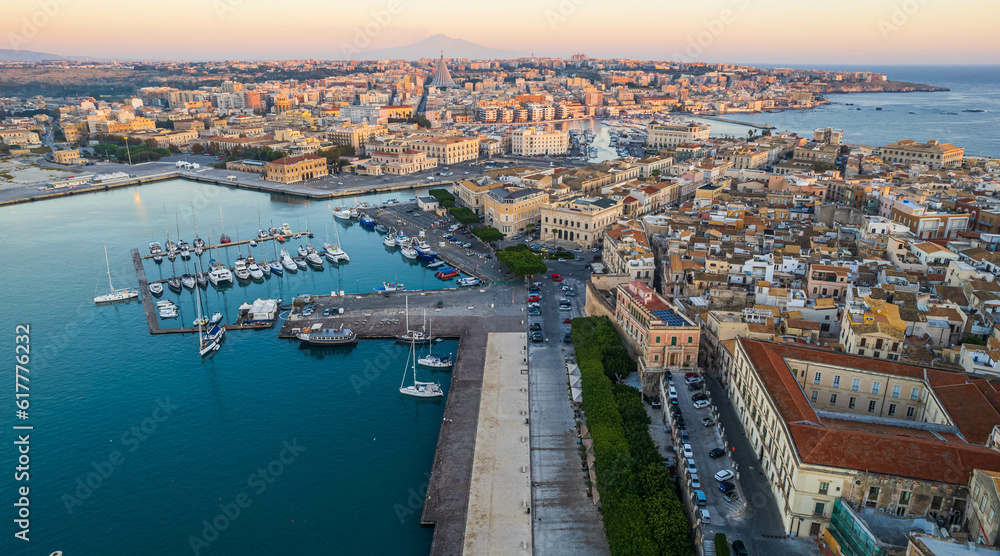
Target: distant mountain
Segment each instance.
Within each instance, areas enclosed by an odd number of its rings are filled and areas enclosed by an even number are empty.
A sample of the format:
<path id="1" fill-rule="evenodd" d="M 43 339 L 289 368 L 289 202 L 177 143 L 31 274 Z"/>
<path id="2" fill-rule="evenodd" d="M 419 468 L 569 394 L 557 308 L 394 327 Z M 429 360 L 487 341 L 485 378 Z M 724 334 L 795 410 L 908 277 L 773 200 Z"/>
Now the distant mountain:
<path id="1" fill-rule="evenodd" d="M 503 59 L 527 56 L 531 53 L 491 48 L 473 43 L 463 39 L 452 38 L 442 34 L 436 34 L 413 44 L 397 47 L 378 50 L 362 51 L 358 53 L 354 51 L 345 52 L 346 58 L 369 60 L 393 59 L 416 60 L 422 58 L 437 58 L 443 53 L 446 58 L 495 59 Z"/>
<path id="2" fill-rule="evenodd" d="M 89 57 L 77 56 L 66 56 L 48 53 L 23 50 L 0 49 L 0 62 L 26 62 L 49 61 L 58 61 L 62 60 L 69 61 L 98 61 L 99 59 Z"/>

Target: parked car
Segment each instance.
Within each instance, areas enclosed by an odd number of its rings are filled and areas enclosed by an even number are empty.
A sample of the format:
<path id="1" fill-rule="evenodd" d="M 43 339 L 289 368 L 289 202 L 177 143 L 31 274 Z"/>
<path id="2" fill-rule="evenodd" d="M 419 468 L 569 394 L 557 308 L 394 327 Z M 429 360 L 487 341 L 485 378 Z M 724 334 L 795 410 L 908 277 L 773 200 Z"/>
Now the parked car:
<path id="1" fill-rule="evenodd" d="M 736 489 L 734 483 L 728 481 L 724 481 L 719 484 L 720 492 L 727 493 Z"/>
<path id="2" fill-rule="evenodd" d="M 682 449 L 683 453 L 683 457 L 688 458 L 693 458 L 693 450 L 690 444 L 683 444 Z"/>
<path id="3" fill-rule="evenodd" d="M 568 318 L 564 318 L 562 322 L 566 324 L 568 324 L 572 322 L 572 319 Z"/>
<path id="4" fill-rule="evenodd" d="M 563 278 L 558 274 L 554 272 L 551 276 L 551 277 L 554 282 L 562 282 Z"/>
<path id="5" fill-rule="evenodd" d="M 539 308 L 536 307 L 529 310 L 528 313 L 529 316 L 540 316 L 541 313 Z"/>
<path id="6" fill-rule="evenodd" d="M 531 337 L 531 341 L 534 343 L 539 343 L 544 341 L 544 339 L 541 333 L 537 332 L 534 332 Z"/>
<path id="7" fill-rule="evenodd" d="M 707 498 L 704 492 L 700 490 L 694 490 L 694 498 L 697 506 L 705 506 L 707 503 Z"/>
<path id="8" fill-rule="evenodd" d="M 703 426 L 707 427 L 712 426 L 715 424 L 714 420 L 708 417 L 704 418 L 703 418 L 701 422 L 702 422 Z"/>
<path id="9" fill-rule="evenodd" d="M 745 545 L 742 540 L 737 540 L 732 543 L 733 550 L 732 552 L 734 556 L 748 556 L 748 552 Z"/>
<path id="10" fill-rule="evenodd" d="M 674 387 L 670 387 L 668 391 L 668 395 L 671 399 L 675 399 L 678 397 L 676 389 Z"/>
<path id="11" fill-rule="evenodd" d="M 705 400 L 696 400 L 693 405 L 697 409 L 705 408 L 710 406 L 709 402 Z"/>
<path id="12" fill-rule="evenodd" d="M 691 488 L 694 489 L 700 489 L 701 487 L 700 480 L 697 474 L 691 474 L 690 476 L 691 484 Z"/>
<path id="13" fill-rule="evenodd" d="M 687 469 L 690 475 L 691 474 L 695 474 L 697 473 L 697 469 L 696 464 L 694 459 L 687 459 Z"/>
<path id="14" fill-rule="evenodd" d="M 563 342 L 566 343 L 572 343 L 572 335 L 568 332 L 564 334 Z"/>
<path id="15" fill-rule="evenodd" d="M 704 393 L 700 393 L 693 395 L 691 399 L 696 402 L 702 400 L 708 400 L 708 395 Z"/>
<path id="16" fill-rule="evenodd" d="M 703 508 L 699 510 L 699 515 L 701 519 L 702 523 L 710 523 L 711 521 L 710 514 L 709 510 Z"/>
<path id="17" fill-rule="evenodd" d="M 535 294 L 531 294 L 530 296 L 529 294 L 528 301 L 531 302 L 536 302 L 540 301 L 540 299 L 539 295 Z"/>
<path id="18" fill-rule="evenodd" d="M 735 476 L 732 470 L 725 469 L 727 470 L 722 470 L 718 472 L 714 475 L 715 480 L 722 482 L 727 481 Z"/>
<path id="19" fill-rule="evenodd" d="M 529 330 L 533 332 L 536 331 L 541 331 L 542 327 L 540 323 L 532 323 L 529 328 Z"/>
<path id="20" fill-rule="evenodd" d="M 725 455 L 725 451 L 720 448 L 715 448 L 710 451 L 708 455 L 709 455 L 709 457 L 713 459 L 717 459 Z"/>

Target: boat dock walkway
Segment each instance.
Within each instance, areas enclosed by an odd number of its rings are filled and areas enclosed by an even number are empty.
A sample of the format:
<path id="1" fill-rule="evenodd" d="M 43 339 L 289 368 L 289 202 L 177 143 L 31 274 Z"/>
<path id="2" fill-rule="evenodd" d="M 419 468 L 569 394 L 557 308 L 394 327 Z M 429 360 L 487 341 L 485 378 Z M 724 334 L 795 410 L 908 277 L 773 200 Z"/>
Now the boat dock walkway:
<path id="1" fill-rule="evenodd" d="M 295 233 L 281 234 L 265 238 L 255 238 L 248 240 L 235 241 L 227 243 L 222 243 L 204 246 L 202 250 L 206 251 L 229 247 L 247 245 L 252 241 L 258 243 L 266 241 L 275 241 L 279 235 L 286 240 L 293 238 L 297 235 L 307 238 L 309 231 Z M 155 256 L 152 254 L 141 255 L 143 259 L 151 259 Z M 160 255 L 165 258 L 168 256 L 164 250 Z M 193 257 L 194 250 L 193 245 L 190 249 Z"/>
<path id="2" fill-rule="evenodd" d="M 696 114 L 689 114 L 684 116 L 691 119 L 704 119 L 739 125 L 760 129 L 768 130 L 777 129 L 773 126 L 768 124 L 756 124 L 712 115 Z"/>
<path id="3" fill-rule="evenodd" d="M 140 296 L 150 334 L 154 335 L 198 333 L 198 327 L 159 328 L 158 313 L 153 298 L 148 289 L 148 282 L 143 264 L 143 258 L 138 249 L 132 249 L 131 254 L 138 280 Z M 235 324 L 223 325 L 227 331 L 246 330 L 258 330 L 272 328 L 275 323 L 261 324 L 245 324 L 240 321 Z"/>

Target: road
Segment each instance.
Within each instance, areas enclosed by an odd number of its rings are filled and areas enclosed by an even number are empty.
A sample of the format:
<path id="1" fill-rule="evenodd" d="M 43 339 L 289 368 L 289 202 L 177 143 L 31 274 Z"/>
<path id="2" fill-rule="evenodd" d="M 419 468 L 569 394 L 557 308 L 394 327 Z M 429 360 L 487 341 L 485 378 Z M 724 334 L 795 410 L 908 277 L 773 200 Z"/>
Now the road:
<path id="1" fill-rule="evenodd" d="M 566 357 L 572 354 L 572 345 L 563 343 L 563 335 L 571 328 L 563 319 L 583 316 L 584 286 L 589 274 L 581 262 L 550 263 L 548 275 L 534 278 L 541 284 L 541 316 L 528 318 L 528 323 L 540 323 L 546 342 L 529 344 L 530 374 L 531 460 L 533 484 L 533 553 L 546 555 L 609 554 L 602 518 L 586 491 L 587 476 L 579 452 L 577 421 L 569 397 L 566 368 Z M 564 283 L 572 286 L 579 294 L 575 297 L 565 297 L 574 303 L 571 311 L 559 311 L 558 300 L 564 296 L 558 284 L 551 280 L 552 271 L 566 276 Z"/>

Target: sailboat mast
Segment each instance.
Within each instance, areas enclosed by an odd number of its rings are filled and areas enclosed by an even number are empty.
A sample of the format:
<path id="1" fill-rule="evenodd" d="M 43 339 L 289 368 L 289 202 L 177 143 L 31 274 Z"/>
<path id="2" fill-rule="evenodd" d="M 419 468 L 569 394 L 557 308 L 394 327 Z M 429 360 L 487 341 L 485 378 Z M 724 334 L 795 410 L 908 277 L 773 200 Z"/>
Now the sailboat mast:
<path id="1" fill-rule="evenodd" d="M 409 333 L 408 314 L 408 296 L 405 296 L 405 308 L 406 328 L 406 332 Z"/>
<path id="2" fill-rule="evenodd" d="M 112 291 L 114 291 L 114 288 L 112 282 L 110 271 L 109 261 L 107 252 L 107 248 L 106 245 L 104 246 L 106 261 L 106 265 L 109 282 L 109 285 Z"/>
<path id="3" fill-rule="evenodd" d="M 192 214 L 195 230 L 196 237 L 198 237 L 198 232 L 197 225 L 196 216 L 194 212 L 193 201 L 191 204 L 192 210 Z"/>
<path id="4" fill-rule="evenodd" d="M 170 241 L 169 234 L 169 229 L 168 224 L 166 219 L 167 215 L 165 207 L 165 203 L 164 202 L 163 206 L 165 225 L 165 230 L 167 238 L 167 243 L 171 242 Z M 166 247 L 168 246 L 163 246 Z"/>

